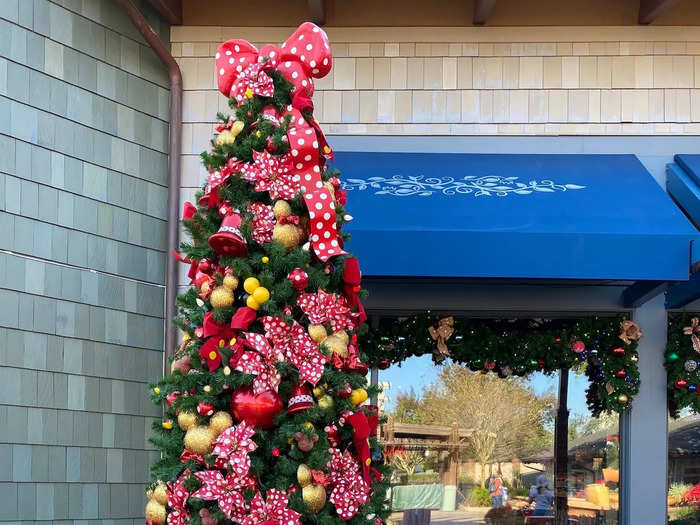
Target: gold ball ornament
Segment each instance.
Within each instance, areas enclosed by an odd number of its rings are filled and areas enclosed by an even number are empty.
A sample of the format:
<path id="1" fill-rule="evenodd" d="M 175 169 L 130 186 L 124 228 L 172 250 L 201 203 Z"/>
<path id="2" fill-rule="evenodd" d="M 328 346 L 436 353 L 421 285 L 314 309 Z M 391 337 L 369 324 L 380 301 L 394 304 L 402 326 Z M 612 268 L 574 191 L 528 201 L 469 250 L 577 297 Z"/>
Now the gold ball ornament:
<path id="1" fill-rule="evenodd" d="M 206 385 L 203 387 L 203 391 L 207 393 L 211 392 L 212 388 L 210 385 Z"/>
<path id="2" fill-rule="evenodd" d="M 264 264 L 268 264 L 269 262 L 269 257 L 265 256 L 264 255 L 261 259 L 261 262 Z"/>
<path id="3" fill-rule="evenodd" d="M 303 233 L 301 229 L 295 225 L 291 224 L 276 224 L 273 230 L 273 241 L 279 242 L 281 244 L 289 251 L 301 242 Z"/>
<path id="4" fill-rule="evenodd" d="M 319 484 L 312 484 L 302 488 L 302 498 L 307 507 L 308 510 L 314 514 L 319 512 L 324 506 L 326 502 L 326 492 L 324 487 Z"/>
<path id="5" fill-rule="evenodd" d="M 219 411 L 212 415 L 209 422 L 209 428 L 218 436 L 225 430 L 233 425 L 232 416 L 228 413 L 223 411 Z"/>
<path id="6" fill-rule="evenodd" d="M 166 420 L 161 423 L 161 424 L 163 428 L 167 430 L 171 430 L 173 427 L 173 422 L 170 420 Z"/>
<path id="7" fill-rule="evenodd" d="M 165 523 L 166 519 L 166 507 L 153 499 L 146 504 L 145 513 L 146 522 L 158 525 Z"/>
<path id="8" fill-rule="evenodd" d="M 258 310 L 261 304 L 257 302 L 251 294 L 246 300 L 246 305 L 250 308 L 254 310 Z"/>
<path id="9" fill-rule="evenodd" d="M 297 478 L 298 482 L 301 487 L 306 487 L 312 483 L 312 473 L 309 467 L 305 464 L 300 464 L 297 470 Z"/>
<path id="10" fill-rule="evenodd" d="M 308 326 L 308 332 L 310 336 L 315 342 L 320 343 L 325 340 L 328 335 L 326 330 L 323 325 L 312 325 L 314 324 Z"/>
<path id="11" fill-rule="evenodd" d="M 317 399 L 319 399 L 324 396 L 326 392 L 324 388 L 321 386 L 314 387 L 313 394 Z"/>
<path id="12" fill-rule="evenodd" d="M 152 498 L 153 499 L 162 505 L 166 505 L 168 500 L 168 496 L 165 484 L 161 482 L 153 489 L 153 493 Z"/>
<path id="13" fill-rule="evenodd" d="M 318 405 L 321 409 L 328 410 L 334 407 L 334 402 L 333 398 L 329 395 L 325 394 L 318 399 Z"/>
<path id="14" fill-rule="evenodd" d="M 348 354 L 348 345 L 343 336 L 338 333 L 334 333 L 327 337 L 322 343 L 327 349 L 330 354 L 337 354 L 342 357 L 346 357 Z"/>
<path id="15" fill-rule="evenodd" d="M 273 212 L 274 216 L 278 219 L 283 216 L 291 216 L 292 212 L 290 204 L 285 200 L 279 200 L 274 203 Z"/>
<path id="16" fill-rule="evenodd" d="M 259 286 L 260 288 L 260 283 L 258 279 L 254 277 L 250 277 L 246 279 L 245 280 L 243 284 L 244 289 L 247 293 L 252 294 Z"/>
<path id="17" fill-rule="evenodd" d="M 147 498 L 147 500 L 149 500 L 153 499 L 153 490 L 151 489 L 147 489 L 145 493 Z"/>
<path id="18" fill-rule="evenodd" d="M 361 387 L 357 389 L 353 389 L 351 393 L 350 400 L 352 404 L 356 406 L 361 404 L 367 400 L 368 396 L 367 391 Z"/>
<path id="19" fill-rule="evenodd" d="M 338 331 L 333 333 L 342 340 L 343 340 L 346 345 L 349 344 L 349 337 L 348 333 L 344 330 L 343 330 Z"/>
<path id="20" fill-rule="evenodd" d="M 196 454 L 206 454 L 210 453 L 213 447 L 213 442 L 217 437 L 212 429 L 207 426 L 194 426 L 187 430 L 184 439 L 185 448 Z"/>
<path id="21" fill-rule="evenodd" d="M 260 304 L 267 302 L 270 298 L 270 291 L 266 288 L 261 286 L 257 288 L 253 291 L 252 296 L 255 301 Z"/>
<path id="22" fill-rule="evenodd" d="M 210 298 L 210 302 L 213 308 L 227 308 L 233 305 L 234 301 L 234 296 L 232 290 L 225 286 L 217 286 L 212 292 Z"/>
<path id="23" fill-rule="evenodd" d="M 307 429 L 312 429 L 314 428 L 313 424 L 309 421 L 305 421 L 302 426 Z"/>
<path id="24" fill-rule="evenodd" d="M 183 411 L 179 413 L 177 418 L 178 424 L 182 430 L 188 430 L 193 427 L 196 423 L 196 415 L 192 412 Z"/>
<path id="25" fill-rule="evenodd" d="M 236 136 L 229 130 L 222 130 L 217 136 L 215 140 L 216 145 L 219 146 L 231 144 L 235 143 Z"/>
<path id="26" fill-rule="evenodd" d="M 160 389 L 159 387 L 155 387 L 154 386 L 153 391 L 156 395 L 160 394 Z"/>
<path id="27" fill-rule="evenodd" d="M 239 281 L 237 277 L 231 274 L 229 274 L 224 276 L 223 281 L 223 286 L 232 291 L 236 289 L 239 285 Z"/>
<path id="28" fill-rule="evenodd" d="M 628 399 L 628 396 L 624 395 L 626 394 L 622 394 L 618 396 L 618 401 L 621 403 L 627 403 Z"/>
<path id="29" fill-rule="evenodd" d="M 205 294 L 209 292 L 210 288 L 210 284 L 209 281 L 204 281 L 206 282 L 203 282 L 200 288 L 201 293 Z"/>
<path id="30" fill-rule="evenodd" d="M 236 121 L 232 123 L 231 130 L 230 130 L 233 135 L 236 136 L 244 129 L 245 125 L 243 121 Z"/>

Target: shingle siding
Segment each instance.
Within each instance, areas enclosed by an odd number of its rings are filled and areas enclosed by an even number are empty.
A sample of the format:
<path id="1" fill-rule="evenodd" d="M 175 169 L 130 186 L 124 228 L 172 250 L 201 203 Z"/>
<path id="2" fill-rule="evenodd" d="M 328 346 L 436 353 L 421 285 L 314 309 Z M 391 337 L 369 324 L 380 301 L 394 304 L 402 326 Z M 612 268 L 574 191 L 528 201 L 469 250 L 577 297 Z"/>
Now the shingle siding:
<path id="1" fill-rule="evenodd" d="M 55 523 L 100 522 L 129 525 L 143 522 L 143 484 L 148 478 L 148 466 L 157 454 L 147 440 L 152 421 L 159 417 L 159 409 L 148 402 L 147 384 L 162 371 L 164 281 L 166 246 L 168 123 L 168 74 L 137 31 L 112 0 L 3 0 L 0 4 L 0 305 L 0 493 L 0 521 L 19 523 Z M 170 30 L 144 4 L 142 10 L 166 42 Z"/>

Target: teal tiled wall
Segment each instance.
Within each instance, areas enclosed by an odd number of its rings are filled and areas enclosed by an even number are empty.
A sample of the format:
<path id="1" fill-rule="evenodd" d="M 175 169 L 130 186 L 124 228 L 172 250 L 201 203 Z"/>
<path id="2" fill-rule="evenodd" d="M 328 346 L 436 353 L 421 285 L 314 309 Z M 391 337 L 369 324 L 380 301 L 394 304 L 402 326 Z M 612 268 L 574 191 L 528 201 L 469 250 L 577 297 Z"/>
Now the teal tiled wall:
<path id="1" fill-rule="evenodd" d="M 162 363 L 166 228 L 169 79 L 158 59 L 112 0 L 0 0 L 0 496 L 0 523 L 143 523 L 143 486 L 156 453 L 147 441 L 151 422 L 159 417 L 159 409 L 148 402 L 147 383 L 161 373 Z M 140 7 L 163 40 L 168 42 L 168 28 L 145 4 Z"/>

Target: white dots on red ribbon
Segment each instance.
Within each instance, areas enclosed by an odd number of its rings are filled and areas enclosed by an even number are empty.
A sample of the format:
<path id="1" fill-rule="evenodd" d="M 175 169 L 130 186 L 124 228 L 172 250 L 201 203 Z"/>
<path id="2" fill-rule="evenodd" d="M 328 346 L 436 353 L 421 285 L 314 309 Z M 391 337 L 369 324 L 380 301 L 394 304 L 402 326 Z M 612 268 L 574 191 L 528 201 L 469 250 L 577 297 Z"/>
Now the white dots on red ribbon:
<path id="1" fill-rule="evenodd" d="M 292 47 L 290 50 L 291 53 L 295 54 L 297 53 L 297 49 L 296 47 Z"/>
<path id="2" fill-rule="evenodd" d="M 220 58 L 220 54 L 218 51 L 215 56 L 215 59 L 219 60 L 218 59 Z"/>
<path id="3" fill-rule="evenodd" d="M 240 47 L 237 43 L 234 47 L 234 49 L 237 53 L 238 52 L 240 51 Z"/>
<path id="4" fill-rule="evenodd" d="M 219 71 L 219 73 L 222 77 L 225 73 L 225 72 L 224 68 L 221 68 Z"/>
<path id="5" fill-rule="evenodd" d="M 234 58 L 229 58 L 228 62 L 230 63 L 228 64 L 233 64 L 234 62 Z"/>
<path id="6" fill-rule="evenodd" d="M 323 60 L 323 64 L 324 66 L 328 65 L 328 58 L 324 58 Z"/>
<path id="7" fill-rule="evenodd" d="M 296 157 L 298 154 L 299 153 L 298 150 L 294 149 L 291 150 L 292 155 Z"/>
<path id="8" fill-rule="evenodd" d="M 309 44 L 306 45 L 306 49 L 307 51 L 311 51 L 313 49 L 313 45 L 309 43 Z"/>
<path id="9" fill-rule="evenodd" d="M 303 146 L 305 142 L 303 138 L 299 138 L 301 139 L 298 139 L 298 144 L 301 146 Z"/>
<path id="10" fill-rule="evenodd" d="M 226 50 L 225 53 L 226 56 L 229 56 L 233 53 L 229 50 Z"/>

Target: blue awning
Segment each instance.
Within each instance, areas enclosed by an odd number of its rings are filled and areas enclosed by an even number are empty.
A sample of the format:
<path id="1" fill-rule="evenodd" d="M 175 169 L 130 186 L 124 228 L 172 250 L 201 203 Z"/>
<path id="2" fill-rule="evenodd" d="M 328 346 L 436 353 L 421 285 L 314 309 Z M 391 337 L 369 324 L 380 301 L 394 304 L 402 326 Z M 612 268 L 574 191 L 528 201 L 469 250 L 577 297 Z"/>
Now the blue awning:
<path id="1" fill-rule="evenodd" d="M 337 152 L 333 167 L 340 169 L 348 196 L 347 211 L 356 218 L 346 227 L 353 237 L 347 247 L 361 259 L 365 276 L 396 276 L 648 280 L 667 281 L 688 279 L 691 260 L 691 243 L 699 234 L 634 155 L 525 155 Z"/>

